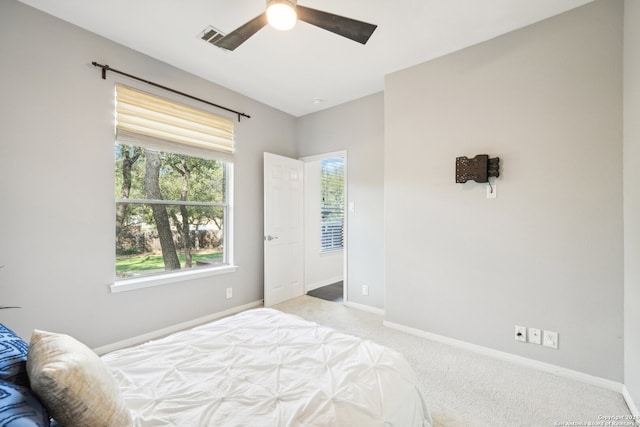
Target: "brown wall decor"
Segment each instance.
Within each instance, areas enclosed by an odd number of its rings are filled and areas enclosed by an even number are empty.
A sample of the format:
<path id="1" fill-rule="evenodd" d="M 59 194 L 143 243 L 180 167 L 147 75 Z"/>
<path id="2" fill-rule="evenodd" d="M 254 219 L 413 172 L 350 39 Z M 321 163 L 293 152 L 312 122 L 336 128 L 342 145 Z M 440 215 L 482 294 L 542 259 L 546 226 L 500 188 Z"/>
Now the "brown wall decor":
<path id="1" fill-rule="evenodd" d="M 499 177 L 499 157 L 491 158 L 485 154 L 480 154 L 472 158 L 462 157 L 456 157 L 456 183 L 464 183 L 470 180 L 480 183 L 487 183 L 489 177 Z"/>

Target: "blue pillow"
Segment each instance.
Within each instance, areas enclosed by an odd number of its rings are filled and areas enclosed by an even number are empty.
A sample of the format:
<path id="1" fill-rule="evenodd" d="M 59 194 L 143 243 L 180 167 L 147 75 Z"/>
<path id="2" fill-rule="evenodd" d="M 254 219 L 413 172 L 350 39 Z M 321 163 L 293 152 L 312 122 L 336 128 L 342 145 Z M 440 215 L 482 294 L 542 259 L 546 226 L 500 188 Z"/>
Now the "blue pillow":
<path id="1" fill-rule="evenodd" d="M 27 388 L 0 380 L 0 426 L 7 427 L 49 427 L 50 423 L 48 414 L 38 399 L 32 391 Z"/>
<path id="2" fill-rule="evenodd" d="M 0 379 L 14 384 L 28 386 L 29 382 L 26 369 L 26 365 L 28 344 L 18 336 L 11 330 L 0 323 Z"/>

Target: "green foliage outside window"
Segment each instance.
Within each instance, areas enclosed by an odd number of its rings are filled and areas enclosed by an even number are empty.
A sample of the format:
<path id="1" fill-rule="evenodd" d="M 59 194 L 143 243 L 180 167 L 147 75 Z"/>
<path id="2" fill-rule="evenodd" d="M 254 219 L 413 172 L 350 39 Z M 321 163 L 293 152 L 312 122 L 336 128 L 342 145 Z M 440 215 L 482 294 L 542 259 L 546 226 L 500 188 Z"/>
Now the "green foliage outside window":
<path id="1" fill-rule="evenodd" d="M 228 206 L 226 198 L 227 168 L 225 162 L 150 150 L 145 148 L 117 143 L 115 149 L 116 251 L 116 276 L 122 278 L 173 270 L 224 263 L 224 253 L 225 219 Z"/>

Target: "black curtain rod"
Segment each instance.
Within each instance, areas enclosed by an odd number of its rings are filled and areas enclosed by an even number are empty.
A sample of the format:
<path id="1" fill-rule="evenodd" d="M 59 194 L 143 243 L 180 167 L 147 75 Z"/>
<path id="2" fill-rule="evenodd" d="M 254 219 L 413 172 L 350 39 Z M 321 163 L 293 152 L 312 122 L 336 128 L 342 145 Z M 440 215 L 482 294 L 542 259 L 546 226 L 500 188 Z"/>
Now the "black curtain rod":
<path id="1" fill-rule="evenodd" d="M 125 76 L 145 83 L 154 86 L 201 102 L 212 106 L 218 108 L 231 112 L 237 115 L 239 123 L 241 118 L 242 117 L 251 118 L 251 116 L 246 114 L 208 101 L 185 93 L 147 80 L 121 71 L 110 67 L 109 65 L 100 64 L 95 61 L 91 63 L 96 67 L 100 67 L 102 70 L 102 79 L 106 79 L 106 72 L 109 71 L 117 73 Z"/>

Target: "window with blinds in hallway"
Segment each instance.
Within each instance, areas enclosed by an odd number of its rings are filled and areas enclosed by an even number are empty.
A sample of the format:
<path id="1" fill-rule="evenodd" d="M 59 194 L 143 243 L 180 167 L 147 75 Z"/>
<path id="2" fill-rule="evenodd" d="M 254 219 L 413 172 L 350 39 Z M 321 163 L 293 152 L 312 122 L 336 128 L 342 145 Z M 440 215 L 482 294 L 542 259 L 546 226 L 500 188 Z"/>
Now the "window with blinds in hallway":
<path id="1" fill-rule="evenodd" d="M 343 249 L 344 235 L 344 159 L 340 157 L 325 159 L 321 161 L 321 237 L 321 252 L 328 252 Z"/>

